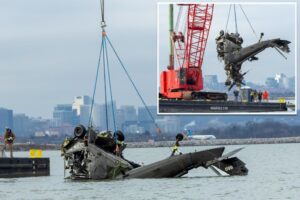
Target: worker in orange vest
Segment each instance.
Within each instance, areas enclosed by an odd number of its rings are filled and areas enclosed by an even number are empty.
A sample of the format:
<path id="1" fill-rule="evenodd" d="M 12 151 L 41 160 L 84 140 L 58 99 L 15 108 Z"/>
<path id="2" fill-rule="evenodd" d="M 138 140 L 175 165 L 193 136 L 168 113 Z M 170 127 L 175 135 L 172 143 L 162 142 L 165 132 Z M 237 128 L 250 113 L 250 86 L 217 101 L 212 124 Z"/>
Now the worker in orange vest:
<path id="1" fill-rule="evenodd" d="M 269 93 L 265 90 L 263 93 L 263 100 L 265 101 L 269 101 Z"/>

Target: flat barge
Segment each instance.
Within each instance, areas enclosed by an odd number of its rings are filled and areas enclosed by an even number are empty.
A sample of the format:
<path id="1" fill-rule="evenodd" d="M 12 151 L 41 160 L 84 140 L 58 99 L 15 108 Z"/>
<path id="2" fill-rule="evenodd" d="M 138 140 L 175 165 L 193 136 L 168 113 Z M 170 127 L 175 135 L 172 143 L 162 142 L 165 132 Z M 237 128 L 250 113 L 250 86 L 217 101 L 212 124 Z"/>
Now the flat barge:
<path id="1" fill-rule="evenodd" d="M 286 112 L 288 109 L 286 103 L 262 102 L 246 102 L 224 101 L 210 101 L 188 100 L 171 100 L 159 99 L 159 113 L 237 113 L 260 112 Z"/>
<path id="2" fill-rule="evenodd" d="M 49 158 L 19 158 L 15 157 L 17 158 L 0 158 L 0 178 L 11 178 L 24 177 L 45 176 L 49 176 L 50 174 L 50 162 Z"/>

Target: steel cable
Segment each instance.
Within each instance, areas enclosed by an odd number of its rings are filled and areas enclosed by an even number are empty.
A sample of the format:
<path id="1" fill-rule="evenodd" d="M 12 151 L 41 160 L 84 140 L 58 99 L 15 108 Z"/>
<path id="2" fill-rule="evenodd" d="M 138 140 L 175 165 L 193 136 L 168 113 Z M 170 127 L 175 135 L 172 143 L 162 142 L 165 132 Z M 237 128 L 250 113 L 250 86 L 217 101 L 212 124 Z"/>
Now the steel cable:
<path id="1" fill-rule="evenodd" d="M 105 49 L 106 58 L 107 66 L 108 79 L 110 94 L 110 99 L 111 103 L 112 115 L 113 119 L 114 131 L 116 131 L 116 127 L 115 112 L 114 104 L 113 100 L 113 96 L 111 83 L 109 63 L 107 48 L 106 48 Z M 106 47 L 106 39 L 105 41 L 104 39 L 105 47 Z"/>

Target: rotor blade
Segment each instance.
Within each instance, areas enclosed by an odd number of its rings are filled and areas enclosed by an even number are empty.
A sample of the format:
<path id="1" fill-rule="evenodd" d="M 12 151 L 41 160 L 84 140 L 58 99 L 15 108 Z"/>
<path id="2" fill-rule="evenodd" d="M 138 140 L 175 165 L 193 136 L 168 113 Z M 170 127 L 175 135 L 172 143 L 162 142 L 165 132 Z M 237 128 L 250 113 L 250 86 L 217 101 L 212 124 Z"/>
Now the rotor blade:
<path id="1" fill-rule="evenodd" d="M 243 147 L 236 149 L 226 154 L 219 158 L 218 157 L 218 161 L 219 159 L 223 160 L 225 158 L 231 157 L 233 155 L 237 153 L 243 149 L 245 148 Z"/>
<path id="2" fill-rule="evenodd" d="M 274 47 L 280 55 L 281 55 L 286 59 L 288 58 L 276 47 Z"/>
<path id="3" fill-rule="evenodd" d="M 65 177 L 66 174 L 66 163 L 65 158 L 63 162 L 64 162 L 64 179 L 66 176 Z"/>
<path id="4" fill-rule="evenodd" d="M 206 167 L 207 167 L 218 162 L 226 159 L 237 153 L 243 149 L 245 148 L 243 147 L 236 149 L 220 157 L 210 161 L 206 162 Z"/>
<path id="5" fill-rule="evenodd" d="M 229 92 L 235 84 L 236 86 L 236 82 L 234 81 L 230 86 L 228 89 Z"/>
<path id="6" fill-rule="evenodd" d="M 248 70 L 248 71 L 242 74 L 242 78 L 243 77 L 251 70 Z"/>

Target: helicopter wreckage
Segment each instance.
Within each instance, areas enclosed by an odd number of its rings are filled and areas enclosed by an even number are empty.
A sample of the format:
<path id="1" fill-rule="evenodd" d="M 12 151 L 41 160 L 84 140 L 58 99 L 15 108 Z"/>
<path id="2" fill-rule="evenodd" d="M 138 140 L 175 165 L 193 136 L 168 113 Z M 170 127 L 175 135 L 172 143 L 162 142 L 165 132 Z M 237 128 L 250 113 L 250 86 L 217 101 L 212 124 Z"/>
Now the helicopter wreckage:
<path id="1" fill-rule="evenodd" d="M 244 77 L 248 72 L 241 72 L 242 65 L 246 60 L 253 61 L 258 60 L 258 56 L 257 58 L 256 55 L 268 48 L 274 48 L 286 59 L 282 52 L 289 53 L 290 51 L 288 44 L 290 44 L 290 41 L 280 39 L 280 38 L 261 41 L 263 34 L 262 32 L 260 38 L 258 42 L 253 44 L 246 47 L 242 47 L 243 39 L 238 33 L 225 33 L 222 29 L 219 35 L 216 39 L 217 49 L 218 58 L 223 61 L 225 66 L 224 68 L 227 76 L 227 80 L 225 81 L 225 85 L 229 87 L 228 90 L 231 90 L 232 87 L 236 85 L 238 88 L 245 84 L 243 82 Z"/>
<path id="2" fill-rule="evenodd" d="M 146 165 L 140 165 L 124 158 L 122 154 L 122 151 L 125 147 L 116 153 L 115 148 L 118 142 L 124 142 L 124 135 L 119 131 L 113 134 L 110 131 L 98 132 L 89 127 L 87 131 L 84 126 L 80 125 L 74 129 L 74 137 L 66 140 L 62 146 L 62 154 L 65 164 L 65 170 L 69 171 L 69 178 L 74 179 L 92 179 L 97 180 L 108 179 L 151 178 L 165 178 L 180 177 L 186 174 L 191 170 L 199 167 L 210 168 L 219 175 L 223 174 L 232 175 L 247 175 L 248 171 L 243 161 L 236 157 L 231 157 L 241 150 L 242 148 L 237 149 L 226 154 L 223 154 L 226 147 L 221 147 L 200 151 L 171 156 L 159 161 Z"/>

